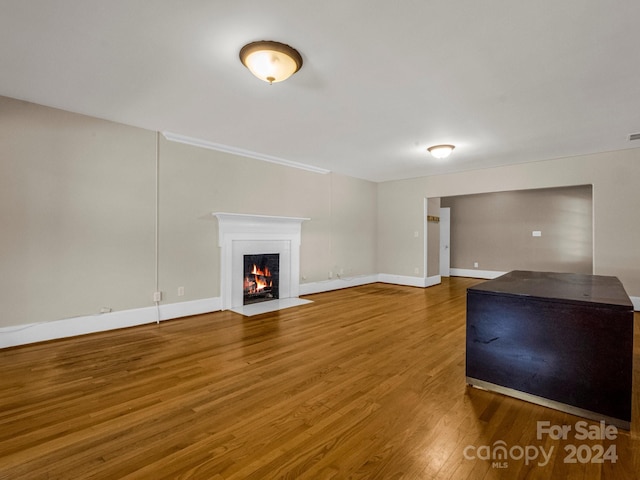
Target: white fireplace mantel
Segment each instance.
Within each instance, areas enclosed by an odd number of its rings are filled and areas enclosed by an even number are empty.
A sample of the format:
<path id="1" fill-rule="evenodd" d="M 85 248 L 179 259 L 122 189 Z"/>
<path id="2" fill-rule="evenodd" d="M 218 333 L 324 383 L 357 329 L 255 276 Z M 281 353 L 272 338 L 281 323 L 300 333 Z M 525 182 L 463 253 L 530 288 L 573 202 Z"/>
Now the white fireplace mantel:
<path id="1" fill-rule="evenodd" d="M 221 249 L 220 282 L 222 310 L 241 308 L 243 301 L 243 260 L 245 254 L 276 253 L 280 254 L 280 280 L 279 293 L 280 299 L 297 298 L 299 294 L 301 225 L 310 218 L 257 215 L 215 212 L 211 214 L 218 218 L 219 234 L 218 244 Z"/>

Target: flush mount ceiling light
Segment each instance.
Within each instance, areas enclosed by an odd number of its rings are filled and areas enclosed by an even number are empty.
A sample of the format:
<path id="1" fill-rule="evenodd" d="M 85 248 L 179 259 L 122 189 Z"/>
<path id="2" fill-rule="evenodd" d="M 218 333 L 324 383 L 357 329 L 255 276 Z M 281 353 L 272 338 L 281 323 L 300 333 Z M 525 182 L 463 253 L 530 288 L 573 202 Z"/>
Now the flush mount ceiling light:
<path id="1" fill-rule="evenodd" d="M 438 159 L 443 159 L 448 157 L 452 152 L 455 147 L 454 145 L 444 144 L 440 145 L 437 145 L 430 147 L 427 149 L 431 154 L 434 157 Z"/>
<path id="2" fill-rule="evenodd" d="M 262 80 L 271 84 L 285 80 L 298 71 L 301 67 L 303 63 L 302 57 L 298 51 L 288 45 L 273 41 L 259 41 L 247 44 L 241 49 L 239 54 L 241 62 L 257 77 Z"/>

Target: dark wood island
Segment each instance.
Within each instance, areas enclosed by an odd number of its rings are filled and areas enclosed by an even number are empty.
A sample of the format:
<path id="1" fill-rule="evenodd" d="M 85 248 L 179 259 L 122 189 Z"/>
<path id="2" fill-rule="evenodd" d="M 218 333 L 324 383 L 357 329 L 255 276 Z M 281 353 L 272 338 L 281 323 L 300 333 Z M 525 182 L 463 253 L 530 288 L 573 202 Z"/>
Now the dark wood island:
<path id="1" fill-rule="evenodd" d="M 513 271 L 502 276 L 467 289 L 466 380 L 469 385 L 490 390 L 595 420 L 601 420 L 628 430 L 631 422 L 633 342 L 633 305 L 617 277 L 578 274 L 520 271 Z"/>

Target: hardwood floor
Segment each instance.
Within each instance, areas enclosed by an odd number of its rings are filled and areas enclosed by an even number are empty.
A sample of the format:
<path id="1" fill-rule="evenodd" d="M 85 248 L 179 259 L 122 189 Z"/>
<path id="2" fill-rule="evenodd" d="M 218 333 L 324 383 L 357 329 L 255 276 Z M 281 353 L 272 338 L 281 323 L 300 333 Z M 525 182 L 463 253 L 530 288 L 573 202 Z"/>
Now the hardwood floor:
<path id="1" fill-rule="evenodd" d="M 162 323 L 20 347 L 0 351 L 0 479 L 278 479 L 635 479 L 640 469 L 640 315 L 635 316 L 633 424 L 630 432 L 619 431 L 614 439 L 577 441 L 575 427 L 580 418 L 464 385 L 465 291 L 478 280 L 453 278 L 427 289 L 375 284 L 309 296 L 312 304 L 254 317 L 221 312 Z M 566 439 L 537 438 L 537 421 L 573 428 Z M 497 463 L 484 459 L 488 449 L 506 444 L 507 457 Z M 616 462 L 581 463 L 599 455 L 600 446 L 611 454 L 615 448 Z M 576 448 L 576 463 L 564 463 L 573 444 Z M 539 448 L 551 453 L 545 465 Z M 529 461 L 519 454 L 533 455 L 535 449 L 538 458 Z"/>

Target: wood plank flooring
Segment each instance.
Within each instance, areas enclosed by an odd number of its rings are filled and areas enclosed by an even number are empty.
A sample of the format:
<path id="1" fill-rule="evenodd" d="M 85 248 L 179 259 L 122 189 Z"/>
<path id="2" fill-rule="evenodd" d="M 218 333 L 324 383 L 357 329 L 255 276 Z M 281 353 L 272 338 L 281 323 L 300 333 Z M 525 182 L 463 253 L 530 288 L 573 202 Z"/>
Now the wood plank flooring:
<path id="1" fill-rule="evenodd" d="M 221 312 L 128 329 L 0 350 L 0 479 L 204 479 L 209 480 L 282 479 L 635 479 L 640 471 L 640 315 L 635 317 L 633 422 L 631 432 L 619 431 L 614 440 L 575 440 L 575 423 L 583 419 L 464 385 L 465 306 L 466 288 L 480 281 L 454 277 L 428 289 L 375 284 L 308 296 L 314 303 L 252 318 Z M 537 438 L 537 421 L 573 427 L 567 439 Z M 508 449 L 506 458 L 496 462 L 485 458 L 489 449 L 502 445 Z M 587 462 L 597 456 L 598 448 L 616 452 L 617 461 Z M 573 444 L 579 452 L 575 463 L 564 463 Z M 554 449 L 545 465 L 539 448 Z M 520 455 L 535 449 L 539 457 L 531 461 Z"/>

